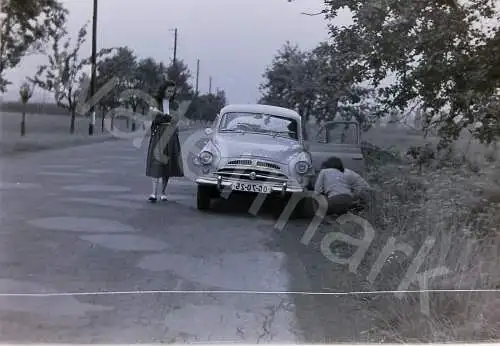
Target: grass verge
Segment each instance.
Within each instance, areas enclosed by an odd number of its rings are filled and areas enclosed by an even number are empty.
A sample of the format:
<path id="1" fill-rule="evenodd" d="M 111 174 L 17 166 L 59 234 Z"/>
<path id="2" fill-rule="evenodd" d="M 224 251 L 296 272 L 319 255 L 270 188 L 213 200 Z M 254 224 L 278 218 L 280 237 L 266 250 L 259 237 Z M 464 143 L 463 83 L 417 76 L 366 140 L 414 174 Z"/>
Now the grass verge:
<path id="1" fill-rule="evenodd" d="M 451 164 L 449 156 L 446 163 L 436 162 L 420 170 L 395 155 L 392 161 L 387 159 L 389 154 L 372 146 L 366 153 L 370 162 L 369 181 L 377 190 L 375 207 L 371 212 L 369 218 L 377 232 L 384 233 L 384 239 L 392 237 L 411 246 L 414 250 L 411 259 L 401 252 L 393 253 L 386 262 L 382 271 L 373 283 L 372 289 L 397 290 L 413 258 L 426 239 L 433 238 L 435 243 L 422 264 L 420 272 L 439 267 L 446 267 L 449 274 L 427 279 L 427 289 L 463 290 L 500 289 L 500 231 L 500 187 L 499 183 L 500 167 L 491 162 L 488 166 L 473 169 L 467 164 Z M 368 301 L 366 307 L 376 324 L 370 332 L 370 339 L 376 342 L 461 342 L 498 341 L 500 334 L 500 293 L 496 292 L 456 292 L 430 293 L 428 297 L 429 314 L 422 313 L 422 294 L 406 294 L 400 299 L 392 295 L 384 295 Z M 367 255 L 367 263 L 374 263 L 380 253 L 373 251 Z M 371 247 L 380 251 L 385 244 L 381 243 Z M 420 289 L 418 283 L 414 283 L 409 289 Z"/>
<path id="2" fill-rule="evenodd" d="M 72 147 L 105 142 L 106 141 L 117 140 L 117 138 L 110 135 L 98 135 L 93 137 L 76 135 L 74 136 L 68 136 L 68 138 L 64 138 L 48 139 L 44 138 L 30 139 L 32 138 L 14 141 L 0 140 L 0 157 L 11 157 L 29 153 L 37 152 L 41 151 L 63 149 Z"/>

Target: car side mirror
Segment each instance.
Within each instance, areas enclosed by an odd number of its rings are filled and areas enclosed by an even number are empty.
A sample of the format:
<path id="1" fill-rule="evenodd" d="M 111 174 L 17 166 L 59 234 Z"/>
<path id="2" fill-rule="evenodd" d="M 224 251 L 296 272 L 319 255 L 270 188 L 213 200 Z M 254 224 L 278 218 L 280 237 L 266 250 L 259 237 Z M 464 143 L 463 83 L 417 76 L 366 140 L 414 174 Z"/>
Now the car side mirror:
<path id="1" fill-rule="evenodd" d="M 210 136 L 213 132 L 214 131 L 210 128 L 206 128 L 204 131 L 204 133 L 208 136 Z"/>

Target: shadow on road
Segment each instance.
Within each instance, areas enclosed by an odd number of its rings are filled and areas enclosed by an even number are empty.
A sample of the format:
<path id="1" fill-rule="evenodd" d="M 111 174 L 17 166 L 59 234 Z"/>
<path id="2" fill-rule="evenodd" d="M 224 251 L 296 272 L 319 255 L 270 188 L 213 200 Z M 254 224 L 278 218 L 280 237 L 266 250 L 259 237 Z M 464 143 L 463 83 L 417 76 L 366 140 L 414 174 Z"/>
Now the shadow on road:
<path id="1" fill-rule="evenodd" d="M 217 213 L 233 215 L 239 215 L 243 216 L 246 215 L 250 217 L 257 217 L 249 212 L 254 201 L 254 197 L 248 195 L 248 193 L 233 193 L 227 199 L 221 198 L 214 200 L 212 206 L 211 211 Z M 261 217 L 277 219 L 284 208 L 284 202 L 278 198 L 269 197 L 264 202 L 262 206 L 258 211 L 258 216 Z"/>

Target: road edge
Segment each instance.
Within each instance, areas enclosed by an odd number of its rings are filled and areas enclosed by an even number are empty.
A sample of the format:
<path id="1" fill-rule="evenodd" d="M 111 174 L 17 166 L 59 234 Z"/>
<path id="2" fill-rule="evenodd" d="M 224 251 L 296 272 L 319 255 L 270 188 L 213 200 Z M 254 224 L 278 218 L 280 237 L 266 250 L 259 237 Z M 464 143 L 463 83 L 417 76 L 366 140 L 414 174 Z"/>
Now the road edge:
<path id="1" fill-rule="evenodd" d="M 98 135 L 94 137 L 80 137 L 77 139 L 72 139 L 65 141 L 56 142 L 48 144 L 42 144 L 38 147 L 20 148 L 14 148 L 10 150 L 3 150 L 0 145 L 0 158 L 13 158 L 42 152 L 62 150 L 70 148 L 103 143 L 105 142 L 119 140 L 130 140 L 128 139 L 120 138 L 112 135 L 106 134 L 108 135 Z M 179 129 L 179 132 L 187 132 L 194 129 L 188 128 L 184 129 Z"/>

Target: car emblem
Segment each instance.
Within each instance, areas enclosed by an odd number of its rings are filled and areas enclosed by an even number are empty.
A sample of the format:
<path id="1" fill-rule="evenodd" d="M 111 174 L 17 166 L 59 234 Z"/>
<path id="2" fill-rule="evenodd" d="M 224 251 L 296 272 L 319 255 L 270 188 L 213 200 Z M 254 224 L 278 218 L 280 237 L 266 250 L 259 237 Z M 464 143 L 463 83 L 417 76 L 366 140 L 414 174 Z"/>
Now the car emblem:
<path id="1" fill-rule="evenodd" d="M 256 172 L 251 172 L 249 176 L 251 180 L 255 180 L 256 178 Z"/>

